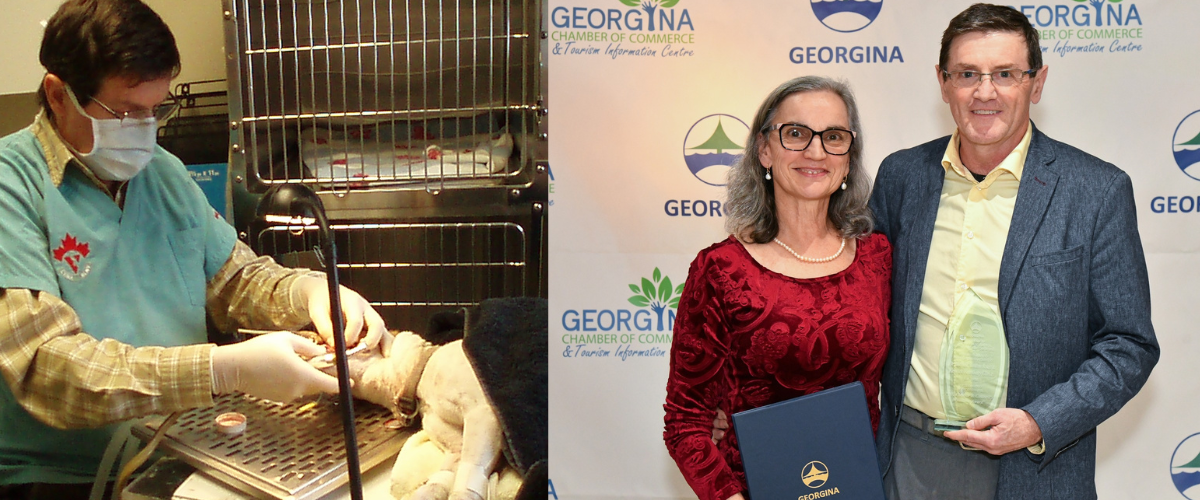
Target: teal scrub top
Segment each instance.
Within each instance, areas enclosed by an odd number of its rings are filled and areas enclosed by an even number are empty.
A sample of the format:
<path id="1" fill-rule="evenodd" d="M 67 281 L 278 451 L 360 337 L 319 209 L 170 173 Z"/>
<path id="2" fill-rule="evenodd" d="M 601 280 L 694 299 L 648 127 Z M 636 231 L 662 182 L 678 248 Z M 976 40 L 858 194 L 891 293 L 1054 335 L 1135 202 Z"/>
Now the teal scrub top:
<path id="1" fill-rule="evenodd" d="M 60 186 L 53 185 L 40 143 L 29 128 L 0 139 L 0 288 L 23 288 L 54 294 L 70 305 L 79 316 L 84 332 L 100 339 L 109 338 L 135 346 L 176 346 L 206 342 L 205 309 L 206 284 L 229 259 L 236 237 L 234 229 L 215 212 L 179 159 L 159 147 L 146 169 L 128 182 L 123 211 L 75 165 L 68 165 Z M 92 479 L 114 428 L 60 430 L 41 424 L 19 405 L 7 384 L 0 384 L 0 484 L 39 482 L 86 482 Z"/>

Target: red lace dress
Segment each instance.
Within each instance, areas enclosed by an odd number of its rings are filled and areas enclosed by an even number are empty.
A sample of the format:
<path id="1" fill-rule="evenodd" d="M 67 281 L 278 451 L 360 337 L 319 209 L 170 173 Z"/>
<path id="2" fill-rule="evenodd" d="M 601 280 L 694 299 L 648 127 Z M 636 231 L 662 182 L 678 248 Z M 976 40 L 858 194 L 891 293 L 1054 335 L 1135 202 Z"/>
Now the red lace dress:
<path id="1" fill-rule="evenodd" d="M 859 240 L 854 262 L 846 269 L 833 275 L 810 279 L 796 279 L 768 270 L 753 259 L 733 236 L 700 252 L 691 265 L 676 317 L 665 408 L 665 440 L 668 449 L 688 483 L 701 500 L 723 500 L 747 488 L 741 459 L 732 427 L 719 445 L 710 439 L 717 408 L 730 414 L 857 381 L 865 386 L 873 431 L 877 429 L 879 418 L 878 394 L 881 371 L 889 345 L 888 312 L 890 301 L 891 246 L 882 234 L 872 234 Z"/>

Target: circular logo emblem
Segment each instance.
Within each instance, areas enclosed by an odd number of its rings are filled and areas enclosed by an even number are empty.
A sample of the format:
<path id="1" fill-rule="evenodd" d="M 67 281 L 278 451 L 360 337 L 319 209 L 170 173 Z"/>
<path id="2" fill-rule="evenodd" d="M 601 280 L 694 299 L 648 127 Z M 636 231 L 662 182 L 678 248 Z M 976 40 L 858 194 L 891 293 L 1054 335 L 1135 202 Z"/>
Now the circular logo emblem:
<path id="1" fill-rule="evenodd" d="M 813 461 L 806 464 L 802 470 L 802 480 L 807 487 L 814 488 L 818 488 L 822 486 L 827 482 L 829 474 L 827 466 L 819 461 Z"/>
<path id="2" fill-rule="evenodd" d="M 1172 139 L 1174 158 L 1178 166 L 1185 174 L 1194 179 L 1200 180 L 1200 109 L 1186 116 L 1178 125 Z"/>
<path id="3" fill-rule="evenodd" d="M 827 27 L 835 31 L 846 33 L 858 31 L 870 25 L 877 17 L 882 7 L 883 0 L 810 0 L 813 11 L 819 21 Z"/>
<path id="4" fill-rule="evenodd" d="M 683 154 L 685 162 L 690 172 L 700 181 L 713 186 L 724 186 L 727 181 L 728 170 L 739 161 L 744 151 L 743 143 L 748 136 L 749 128 L 743 121 L 731 115 L 723 114 L 713 114 L 700 119 L 688 131 L 684 141 Z"/>
<path id="5" fill-rule="evenodd" d="M 1196 433 L 1184 439 L 1176 448 L 1171 457 L 1170 472 L 1173 483 L 1177 490 L 1186 498 L 1192 500 L 1200 500 L 1200 433 Z"/>

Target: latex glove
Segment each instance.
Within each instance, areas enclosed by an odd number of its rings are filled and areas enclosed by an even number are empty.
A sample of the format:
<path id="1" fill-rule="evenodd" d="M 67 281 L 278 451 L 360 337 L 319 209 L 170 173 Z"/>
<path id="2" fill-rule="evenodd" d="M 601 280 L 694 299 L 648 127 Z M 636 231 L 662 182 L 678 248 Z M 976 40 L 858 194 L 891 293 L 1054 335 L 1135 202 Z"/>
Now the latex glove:
<path id="1" fill-rule="evenodd" d="M 324 373 L 312 366 L 300 356 L 309 357 L 325 354 L 325 348 L 309 340 L 289 332 L 280 331 L 255 337 L 240 343 L 215 347 L 211 353 L 213 388 L 215 395 L 238 391 L 260 398 L 280 402 L 289 402 L 301 397 L 321 392 L 338 393 L 338 382 L 336 378 Z"/>
<path id="2" fill-rule="evenodd" d="M 382 318 L 362 296 L 342 285 L 340 291 L 343 316 L 345 320 L 345 337 L 347 348 L 357 345 L 361 337 L 368 349 L 375 348 L 387 327 Z M 298 287 L 304 302 L 307 306 L 307 312 L 317 332 L 329 346 L 333 346 L 333 328 L 331 320 L 328 284 L 327 280 L 308 276 L 297 279 L 294 286 Z"/>

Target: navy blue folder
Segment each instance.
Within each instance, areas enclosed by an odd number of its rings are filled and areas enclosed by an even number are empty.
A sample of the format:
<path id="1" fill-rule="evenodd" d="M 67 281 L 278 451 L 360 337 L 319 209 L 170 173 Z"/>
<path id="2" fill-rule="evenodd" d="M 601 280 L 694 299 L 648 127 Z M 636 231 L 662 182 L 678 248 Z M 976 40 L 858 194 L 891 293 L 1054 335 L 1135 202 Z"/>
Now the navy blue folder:
<path id="1" fill-rule="evenodd" d="M 864 390 L 860 381 L 734 414 L 732 418 L 745 470 L 751 500 L 812 500 L 828 498 L 835 500 L 884 500 L 884 496 Z"/>

